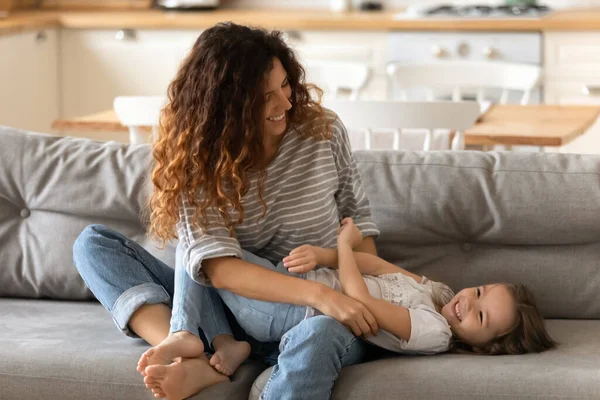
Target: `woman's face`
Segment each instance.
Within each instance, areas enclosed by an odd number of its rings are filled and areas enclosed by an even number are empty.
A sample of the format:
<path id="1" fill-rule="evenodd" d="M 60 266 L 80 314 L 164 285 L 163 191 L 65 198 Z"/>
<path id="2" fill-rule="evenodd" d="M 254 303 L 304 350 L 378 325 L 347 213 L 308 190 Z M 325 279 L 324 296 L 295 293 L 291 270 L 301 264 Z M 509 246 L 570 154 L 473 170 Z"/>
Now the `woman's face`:
<path id="1" fill-rule="evenodd" d="M 285 131 L 287 127 L 287 112 L 292 106 L 290 102 L 292 91 L 286 71 L 278 58 L 273 58 L 273 67 L 265 82 L 264 97 L 265 101 L 264 114 L 264 132 L 266 140 L 275 139 L 279 138 Z"/>
<path id="2" fill-rule="evenodd" d="M 474 347 L 480 347 L 490 343 L 493 339 L 506 333 L 510 330 L 516 321 L 515 301 L 505 284 L 493 284 L 463 289 L 447 304 L 442 308 L 442 314 L 448 322 L 455 336 Z"/>

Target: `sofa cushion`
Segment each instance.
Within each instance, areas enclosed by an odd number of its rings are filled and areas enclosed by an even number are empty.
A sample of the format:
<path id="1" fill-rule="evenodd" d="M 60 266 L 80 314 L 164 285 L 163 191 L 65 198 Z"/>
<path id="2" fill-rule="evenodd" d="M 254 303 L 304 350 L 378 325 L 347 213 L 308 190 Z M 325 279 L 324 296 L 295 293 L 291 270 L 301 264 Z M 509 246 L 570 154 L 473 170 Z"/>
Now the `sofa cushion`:
<path id="1" fill-rule="evenodd" d="M 370 200 L 374 220 L 382 230 L 376 246 L 384 258 L 413 271 L 447 283 L 455 289 L 499 281 L 527 283 L 534 291 L 544 315 L 551 318 L 600 318 L 600 302 L 596 293 L 600 283 L 600 174 L 600 156 L 564 154 L 457 152 L 366 152 L 357 152 L 358 167 L 366 193 Z M 161 252 L 145 236 L 140 214 L 147 209 L 147 198 L 151 188 L 148 176 L 151 157 L 149 145 L 129 145 L 112 142 L 104 143 L 81 139 L 56 137 L 0 127 L 0 183 L 0 296 L 47 297 L 58 299 L 87 299 L 92 297 L 72 264 L 72 243 L 85 226 L 92 223 L 103 223 L 137 241 L 169 265 L 173 265 L 174 245 Z"/>
<path id="2" fill-rule="evenodd" d="M 106 311 L 99 303 L 17 299 L 0 299 L 0 382 L 0 400 L 43 400 L 54 399 L 69 400 L 96 399 L 149 400 L 154 398 L 145 387 L 136 366 L 140 356 L 149 346 L 142 340 L 127 337 L 119 331 Z M 253 380 L 266 367 L 260 362 L 247 362 L 236 372 L 231 383 L 222 383 L 206 390 L 191 399 L 198 400 L 246 400 Z"/>
<path id="3" fill-rule="evenodd" d="M 373 217 L 382 233 L 377 241 L 378 251 L 383 258 L 414 272 L 449 284 L 454 290 L 494 282 L 526 283 L 534 291 L 543 314 L 550 318 L 600 319 L 600 300 L 598 293 L 600 282 L 600 156 L 567 154 L 475 152 L 471 151 L 459 152 L 442 151 L 428 153 L 406 152 L 356 152 L 363 185 L 370 202 Z"/>
<path id="4" fill-rule="evenodd" d="M 518 400 L 523 399 L 600 399 L 600 369 L 597 364 L 600 359 L 600 320 L 548 320 L 547 324 L 550 335 L 562 344 L 558 348 L 540 354 L 491 356 L 481 356 L 457 354 L 446 354 L 431 356 L 394 356 L 342 369 L 340 376 L 334 387 L 331 400 L 399 399 L 457 400 L 476 399 Z M 256 400 L 270 374 L 270 368 L 262 373 L 253 385 L 249 400 Z"/>
<path id="5" fill-rule="evenodd" d="M 92 223 L 104 223 L 138 242 L 169 265 L 174 265 L 174 246 L 169 246 L 166 251 L 160 251 L 145 236 L 140 210 L 145 209 L 150 187 L 147 177 L 150 163 L 149 146 L 128 145 L 115 142 L 102 143 L 84 139 L 53 136 L 0 127 L 0 250 L 0 297 L 17 297 L 67 299 L 89 299 L 93 298 L 75 269 L 72 260 L 72 247 L 75 239 L 84 227 Z"/>

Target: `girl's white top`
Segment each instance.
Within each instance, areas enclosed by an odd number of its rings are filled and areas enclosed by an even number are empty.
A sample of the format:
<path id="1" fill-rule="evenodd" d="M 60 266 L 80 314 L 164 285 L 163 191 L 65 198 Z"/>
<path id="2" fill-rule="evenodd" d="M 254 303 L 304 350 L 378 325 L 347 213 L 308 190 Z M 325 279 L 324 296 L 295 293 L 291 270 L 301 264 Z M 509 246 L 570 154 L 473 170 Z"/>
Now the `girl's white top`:
<path id="1" fill-rule="evenodd" d="M 380 329 L 377 336 L 366 338 L 365 340 L 375 345 L 394 352 L 409 354 L 434 354 L 447 351 L 451 342 L 452 333 L 446 319 L 436 311 L 432 298 L 433 289 L 441 290 L 440 294 L 446 304 L 453 296 L 451 289 L 447 286 L 430 280 L 423 276 L 421 283 L 401 273 L 390 273 L 377 276 L 362 275 L 370 294 L 375 298 L 384 300 L 393 304 L 405 307 L 409 310 L 411 322 L 411 333 L 409 341 L 401 339 L 386 331 Z M 324 267 L 307 272 L 307 279 L 319 282 L 338 291 L 342 291 L 338 271 Z M 318 310 L 308 306 L 306 318 L 321 314 Z"/>

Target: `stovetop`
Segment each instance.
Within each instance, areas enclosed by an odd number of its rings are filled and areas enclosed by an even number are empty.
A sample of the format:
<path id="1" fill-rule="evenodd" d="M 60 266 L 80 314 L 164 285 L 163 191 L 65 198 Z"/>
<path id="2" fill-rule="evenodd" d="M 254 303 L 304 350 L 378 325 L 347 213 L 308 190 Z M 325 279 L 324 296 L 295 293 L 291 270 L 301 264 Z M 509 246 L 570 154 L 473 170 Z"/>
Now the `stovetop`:
<path id="1" fill-rule="evenodd" d="M 433 18 L 440 17 L 465 18 L 538 18 L 550 12 L 551 8 L 543 5 L 519 6 L 495 5 L 462 5 L 442 4 L 442 5 L 423 7 L 419 7 L 418 10 L 413 10 L 413 16 L 426 18 L 429 17 Z"/>

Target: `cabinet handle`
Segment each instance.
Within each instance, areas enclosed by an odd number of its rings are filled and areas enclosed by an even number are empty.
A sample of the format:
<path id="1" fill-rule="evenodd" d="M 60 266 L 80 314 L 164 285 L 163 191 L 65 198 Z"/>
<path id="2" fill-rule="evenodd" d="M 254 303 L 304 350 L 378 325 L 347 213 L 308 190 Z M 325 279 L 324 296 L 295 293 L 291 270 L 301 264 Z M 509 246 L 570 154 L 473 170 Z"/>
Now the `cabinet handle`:
<path id="1" fill-rule="evenodd" d="M 35 37 L 35 41 L 38 43 L 42 43 L 46 41 L 47 39 L 47 33 L 44 31 L 38 31 Z"/>
<path id="2" fill-rule="evenodd" d="M 117 32 L 115 36 L 116 40 L 122 41 L 131 40 L 135 40 L 137 35 L 136 36 L 136 31 L 132 29 L 122 29 Z"/>
<path id="3" fill-rule="evenodd" d="M 600 97 L 600 86 L 586 85 L 584 85 L 583 89 L 583 93 L 589 96 L 596 97 Z"/>
<path id="4" fill-rule="evenodd" d="M 290 30 L 284 32 L 284 39 L 287 40 L 291 39 L 292 40 L 298 40 L 298 41 L 302 39 L 302 36 L 300 32 L 296 30 Z"/>
<path id="5" fill-rule="evenodd" d="M 441 58 L 445 57 L 446 53 L 446 51 L 442 47 L 438 45 L 434 45 L 431 50 L 432 54 L 435 58 Z"/>
<path id="6" fill-rule="evenodd" d="M 482 53 L 485 58 L 489 60 L 494 59 L 496 56 L 496 50 L 492 47 L 488 46 L 484 48 Z"/>

